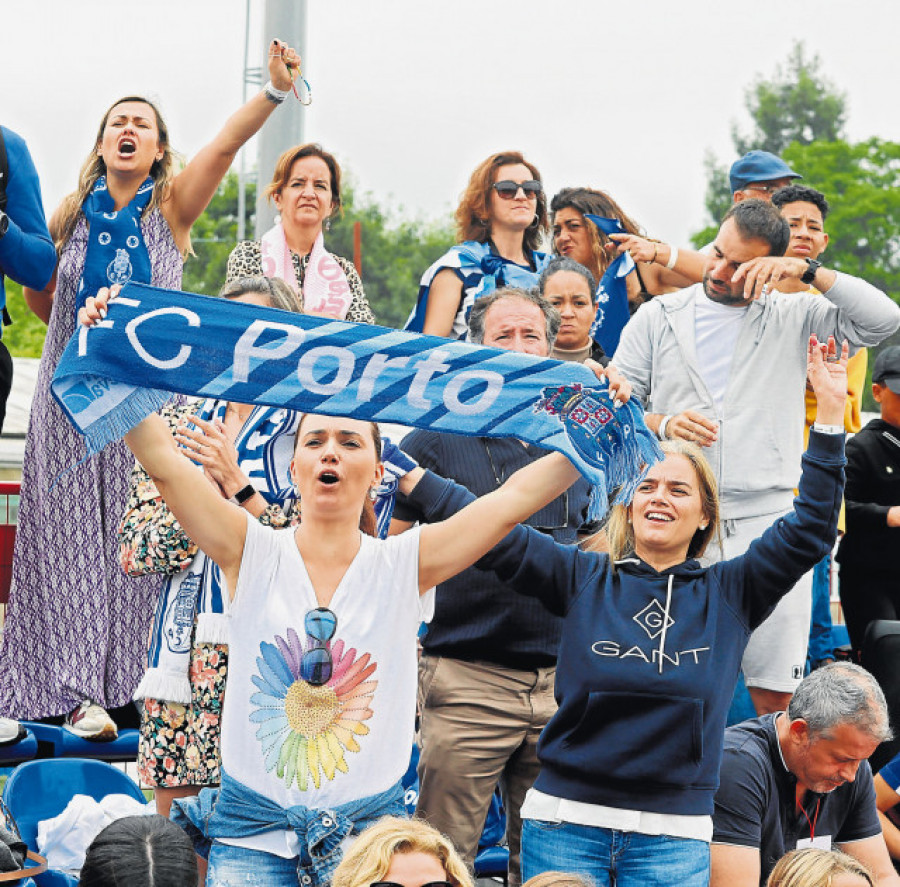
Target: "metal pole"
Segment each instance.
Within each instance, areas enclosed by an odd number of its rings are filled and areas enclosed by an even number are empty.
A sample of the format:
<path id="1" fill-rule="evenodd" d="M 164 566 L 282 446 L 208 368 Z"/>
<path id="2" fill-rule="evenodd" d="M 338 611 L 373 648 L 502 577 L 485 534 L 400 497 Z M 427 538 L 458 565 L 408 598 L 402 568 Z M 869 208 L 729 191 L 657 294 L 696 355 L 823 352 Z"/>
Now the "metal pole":
<path id="1" fill-rule="evenodd" d="M 264 185 L 269 181 L 279 155 L 288 148 L 304 141 L 304 122 L 306 110 L 291 95 L 266 123 L 258 138 L 257 167 L 256 230 L 257 239 L 273 225 L 275 216 L 275 208 L 263 197 Z M 277 38 L 291 45 L 300 55 L 306 68 L 306 38 L 307 0 L 266 0 L 263 36 L 263 57 L 267 59 L 268 47 L 272 39 Z"/>
<path id="2" fill-rule="evenodd" d="M 238 207 L 237 238 L 239 242 L 246 239 L 246 226 L 245 222 L 246 210 L 246 152 L 243 146 L 240 152 L 238 179 Z M 244 54 L 242 84 L 242 104 L 247 103 L 248 66 L 249 46 L 250 0 L 245 0 Z"/>

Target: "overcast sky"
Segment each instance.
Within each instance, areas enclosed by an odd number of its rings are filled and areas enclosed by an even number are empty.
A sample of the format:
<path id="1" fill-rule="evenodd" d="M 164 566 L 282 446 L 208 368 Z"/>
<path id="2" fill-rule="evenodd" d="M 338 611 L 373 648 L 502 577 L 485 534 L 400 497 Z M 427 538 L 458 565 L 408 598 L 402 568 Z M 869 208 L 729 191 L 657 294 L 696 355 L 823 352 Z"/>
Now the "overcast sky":
<path id="1" fill-rule="evenodd" d="M 360 187 L 410 214 L 431 217 L 452 211 L 473 167 L 494 150 L 519 149 L 540 168 L 549 193 L 569 184 L 606 188 L 651 235 L 680 242 L 704 223 L 704 153 L 710 149 L 726 162 L 732 162 L 731 123 L 749 126 L 742 104 L 745 88 L 756 75 L 770 76 L 798 38 L 820 55 L 826 75 L 848 95 L 850 137 L 900 139 L 899 68 L 896 47 L 900 9 L 895 0 L 859 0 L 855 3 L 761 0 L 750 4 L 652 0 L 612 3 L 601 0 L 458 0 L 454 3 L 397 0 L 310 0 L 304 73 L 314 89 L 314 105 L 302 110 L 292 98 L 277 113 L 305 116 L 305 135 L 335 152 Z M 6 0 L 0 42 L 0 121 L 26 137 L 41 176 L 48 212 L 75 186 L 79 166 L 90 149 L 103 111 L 118 96 L 136 92 L 159 98 L 176 148 L 189 156 L 210 139 L 241 100 L 245 0 L 41 0 Z M 251 0 L 254 64 L 262 63 L 262 0 Z"/>

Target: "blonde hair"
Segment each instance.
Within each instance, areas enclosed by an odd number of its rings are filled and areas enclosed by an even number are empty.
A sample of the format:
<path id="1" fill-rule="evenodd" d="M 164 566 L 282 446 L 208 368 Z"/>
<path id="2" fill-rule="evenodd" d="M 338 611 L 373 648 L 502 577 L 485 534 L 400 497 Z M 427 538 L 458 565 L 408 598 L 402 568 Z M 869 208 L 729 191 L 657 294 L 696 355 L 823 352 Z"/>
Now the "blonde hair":
<path id="1" fill-rule="evenodd" d="M 700 557 L 710 542 L 719 532 L 719 518 L 720 510 L 716 478 L 708 462 L 697 445 L 680 439 L 662 441 L 661 448 L 666 455 L 681 455 L 689 461 L 697 478 L 703 514 L 708 522 L 704 529 L 698 528 L 690 542 L 687 554 L 688 558 Z M 615 567 L 616 561 L 635 553 L 635 539 L 628 508 L 631 503 L 616 503 L 611 510 L 609 519 L 604 529 L 587 540 L 584 545 L 586 550 L 604 551 L 608 550 L 611 564 Z M 604 541 L 603 536 L 608 547 L 600 547 Z"/>
<path id="2" fill-rule="evenodd" d="M 97 152 L 97 147 L 100 143 L 110 114 L 117 106 L 126 102 L 140 102 L 150 107 L 154 113 L 159 136 L 159 145 L 163 152 L 163 157 L 152 164 L 149 175 L 154 179 L 154 189 L 150 200 L 144 211 L 145 215 L 160 206 L 167 194 L 169 186 L 176 174 L 180 159 L 169 143 L 168 129 L 156 105 L 144 97 L 136 96 L 126 96 L 113 103 L 104 114 L 92 149 L 80 169 L 77 190 L 64 198 L 52 233 L 58 253 L 60 253 L 76 227 L 82 206 L 99 178 L 106 173 L 106 165 L 103 159 Z"/>
<path id="3" fill-rule="evenodd" d="M 831 887 L 836 875 L 851 875 L 859 877 L 874 887 L 874 877 L 867 867 L 854 858 L 840 851 L 829 851 L 813 848 L 790 851 L 777 862 L 766 883 L 768 887 Z"/>
<path id="4" fill-rule="evenodd" d="M 335 871 L 331 887 L 366 887 L 385 878 L 395 854 L 422 853 L 432 856 L 442 864 L 448 881 L 456 887 L 473 887 L 473 882 L 465 864 L 449 839 L 422 820 L 385 817 L 363 831 L 352 845 Z"/>
<path id="5" fill-rule="evenodd" d="M 548 871 L 528 879 L 523 885 L 523 887 L 594 887 L 594 882 L 587 877 L 579 874 L 570 873 L 559 871 Z"/>

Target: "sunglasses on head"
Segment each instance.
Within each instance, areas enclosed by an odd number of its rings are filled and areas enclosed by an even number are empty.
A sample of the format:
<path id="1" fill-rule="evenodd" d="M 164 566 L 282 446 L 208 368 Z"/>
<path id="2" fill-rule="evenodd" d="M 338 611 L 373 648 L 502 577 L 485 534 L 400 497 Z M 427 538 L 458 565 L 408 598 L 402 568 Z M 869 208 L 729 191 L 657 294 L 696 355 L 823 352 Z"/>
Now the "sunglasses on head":
<path id="1" fill-rule="evenodd" d="M 520 187 L 527 198 L 536 199 L 542 193 L 542 184 L 536 180 L 529 180 L 519 183 L 509 180 L 502 180 L 493 184 L 492 187 L 502 199 L 514 199 L 517 195 Z"/>
<path id="2" fill-rule="evenodd" d="M 421 887 L 453 887 L 450 881 L 432 881 L 421 885 Z M 370 887 L 404 887 L 396 882 L 387 881 L 380 881 L 371 883 Z"/>
<path id="3" fill-rule="evenodd" d="M 337 617 L 330 609 L 319 607 L 307 612 L 304 622 L 304 626 L 308 639 L 308 649 L 302 655 L 300 666 L 300 677 L 309 684 L 319 686 L 326 684 L 331 678 L 333 670 L 333 662 L 331 652 L 327 645 L 336 632 Z"/>

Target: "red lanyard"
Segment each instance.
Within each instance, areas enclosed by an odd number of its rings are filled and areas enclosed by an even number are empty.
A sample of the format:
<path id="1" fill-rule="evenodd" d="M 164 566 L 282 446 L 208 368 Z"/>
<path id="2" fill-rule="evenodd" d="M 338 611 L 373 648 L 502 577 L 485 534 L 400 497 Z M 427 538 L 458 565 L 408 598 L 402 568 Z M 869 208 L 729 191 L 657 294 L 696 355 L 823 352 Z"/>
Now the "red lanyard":
<path id="1" fill-rule="evenodd" d="M 810 839 L 815 840 L 815 828 L 819 812 L 821 798 L 818 797 L 813 818 L 811 821 L 806 811 L 804 806 L 801 802 L 801 809 L 810 827 Z"/>

